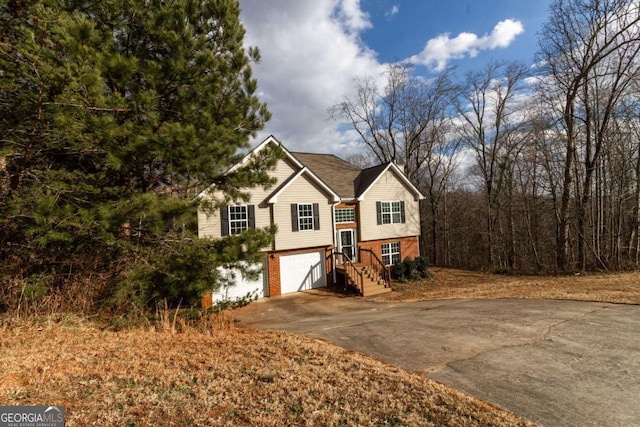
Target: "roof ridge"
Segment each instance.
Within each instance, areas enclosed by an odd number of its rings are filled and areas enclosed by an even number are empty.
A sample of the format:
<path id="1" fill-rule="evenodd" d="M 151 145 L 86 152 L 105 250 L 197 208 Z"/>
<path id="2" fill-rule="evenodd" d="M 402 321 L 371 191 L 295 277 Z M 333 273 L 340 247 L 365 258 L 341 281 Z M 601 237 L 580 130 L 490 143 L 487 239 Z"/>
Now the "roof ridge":
<path id="1" fill-rule="evenodd" d="M 370 169 L 385 167 L 391 163 L 392 163 L 391 161 L 387 161 L 387 162 L 382 163 L 372 166 L 362 169 L 362 171 L 363 171 L 372 170 Z"/>
<path id="2" fill-rule="evenodd" d="M 360 197 L 380 175 L 384 171 L 385 171 L 391 162 L 388 162 L 377 165 L 361 170 L 361 172 L 355 180 L 354 185 L 355 196 Z"/>
<path id="3" fill-rule="evenodd" d="M 344 159 L 332 153 L 317 153 L 307 152 L 293 151 L 290 153 L 294 155 L 299 154 L 303 155 L 322 156 L 329 156 L 341 161 L 341 162 L 346 163 L 356 168 L 361 170 L 362 169 L 347 160 Z"/>
<path id="4" fill-rule="evenodd" d="M 355 188 L 354 183 L 356 178 L 361 172 L 360 168 L 334 154 L 328 153 L 313 153 L 291 152 L 292 155 L 303 165 L 315 173 L 322 181 L 343 198 L 350 199 L 354 197 Z"/>

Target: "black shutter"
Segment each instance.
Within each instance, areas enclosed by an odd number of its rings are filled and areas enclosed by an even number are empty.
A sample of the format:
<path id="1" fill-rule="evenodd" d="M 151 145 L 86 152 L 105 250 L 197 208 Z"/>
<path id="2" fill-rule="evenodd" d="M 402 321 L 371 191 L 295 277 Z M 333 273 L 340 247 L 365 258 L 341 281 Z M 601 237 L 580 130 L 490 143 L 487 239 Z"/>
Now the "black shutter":
<path id="1" fill-rule="evenodd" d="M 312 207 L 313 209 L 313 214 L 314 230 L 319 230 L 320 228 L 319 215 L 319 204 L 314 202 Z"/>
<path id="2" fill-rule="evenodd" d="M 401 223 L 405 224 L 405 203 L 404 201 L 400 201 L 400 205 Z"/>
<path id="3" fill-rule="evenodd" d="M 248 205 L 247 207 L 248 227 L 250 229 L 255 229 L 255 209 L 254 205 Z"/>
<path id="4" fill-rule="evenodd" d="M 220 208 L 221 230 L 221 236 L 225 236 L 229 235 L 229 214 L 228 207 L 224 207 Z"/>
<path id="5" fill-rule="evenodd" d="M 297 204 L 291 204 L 291 211 L 292 227 L 292 231 L 295 232 L 299 231 L 298 224 L 298 213 Z"/>
<path id="6" fill-rule="evenodd" d="M 382 209 L 381 202 L 376 202 L 377 223 L 379 225 L 383 224 L 382 223 Z"/>

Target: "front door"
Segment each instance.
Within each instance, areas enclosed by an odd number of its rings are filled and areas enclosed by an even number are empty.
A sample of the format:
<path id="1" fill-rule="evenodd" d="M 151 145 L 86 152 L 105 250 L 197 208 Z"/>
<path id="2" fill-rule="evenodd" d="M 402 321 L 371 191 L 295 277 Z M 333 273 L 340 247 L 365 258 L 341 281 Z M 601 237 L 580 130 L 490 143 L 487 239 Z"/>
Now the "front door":
<path id="1" fill-rule="evenodd" d="M 340 245 L 339 250 L 348 255 L 349 259 L 355 262 L 357 257 L 356 245 L 355 234 L 355 230 L 351 229 L 344 229 L 339 231 L 339 241 Z"/>

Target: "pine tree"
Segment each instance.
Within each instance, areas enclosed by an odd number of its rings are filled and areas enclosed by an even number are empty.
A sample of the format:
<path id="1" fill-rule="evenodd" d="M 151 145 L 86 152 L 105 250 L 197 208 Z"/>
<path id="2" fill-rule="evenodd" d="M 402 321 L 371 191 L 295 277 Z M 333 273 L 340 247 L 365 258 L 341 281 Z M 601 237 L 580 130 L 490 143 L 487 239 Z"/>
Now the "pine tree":
<path id="1" fill-rule="evenodd" d="M 23 279 L 38 296 L 90 277 L 99 278 L 109 286 L 99 294 L 119 303 L 132 301 L 147 306 L 160 299 L 185 305 L 196 303 L 201 292 L 218 284 L 215 266 L 256 258 L 261 247 L 267 246 L 275 230 L 250 231 L 230 241 L 199 241 L 195 235 L 196 193 L 212 183 L 223 191 L 227 200 L 217 201 L 208 208 L 244 196 L 238 189 L 270 184 L 267 171 L 275 164 L 275 153 L 268 152 L 231 176 L 224 173 L 249 147 L 249 140 L 271 116 L 255 94 L 257 84 L 251 73 L 251 62 L 260 60 L 257 48 L 243 48 L 244 30 L 239 20 L 239 4 L 232 0 L 186 0 L 44 1 L 12 0 L 0 7 L 2 19 L 0 49 L 0 170 L 0 235 L 5 273 Z"/>

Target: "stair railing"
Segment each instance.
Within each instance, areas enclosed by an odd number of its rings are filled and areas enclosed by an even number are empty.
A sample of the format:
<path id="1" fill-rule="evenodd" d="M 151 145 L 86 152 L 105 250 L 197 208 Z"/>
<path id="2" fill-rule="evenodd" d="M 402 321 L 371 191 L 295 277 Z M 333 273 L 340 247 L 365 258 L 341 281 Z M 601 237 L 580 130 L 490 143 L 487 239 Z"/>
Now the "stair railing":
<path id="1" fill-rule="evenodd" d="M 364 273 L 362 269 L 358 269 L 347 253 L 343 252 L 339 252 L 335 254 L 341 257 L 343 267 L 345 268 L 345 272 L 346 276 L 345 280 L 351 280 L 354 284 L 362 296 L 364 292 Z"/>
<path id="2" fill-rule="evenodd" d="M 375 272 L 381 277 L 384 282 L 384 287 L 387 288 L 391 287 L 391 275 L 389 267 L 385 265 L 382 261 L 371 249 L 363 248 L 359 248 L 360 261 L 374 269 Z"/>

